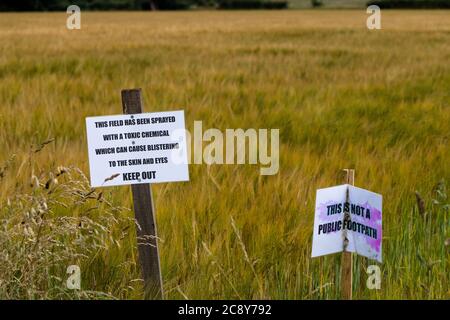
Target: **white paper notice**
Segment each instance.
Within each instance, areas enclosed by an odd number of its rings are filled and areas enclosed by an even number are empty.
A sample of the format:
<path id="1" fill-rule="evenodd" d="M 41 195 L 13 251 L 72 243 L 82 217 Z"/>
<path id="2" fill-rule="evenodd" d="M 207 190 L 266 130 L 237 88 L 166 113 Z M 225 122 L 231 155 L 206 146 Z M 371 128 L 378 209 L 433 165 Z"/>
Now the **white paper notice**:
<path id="1" fill-rule="evenodd" d="M 189 181 L 184 114 L 184 111 L 177 111 L 94 117 L 86 118 L 91 187 L 123 185 L 145 183 L 154 183 L 180 181 Z"/>

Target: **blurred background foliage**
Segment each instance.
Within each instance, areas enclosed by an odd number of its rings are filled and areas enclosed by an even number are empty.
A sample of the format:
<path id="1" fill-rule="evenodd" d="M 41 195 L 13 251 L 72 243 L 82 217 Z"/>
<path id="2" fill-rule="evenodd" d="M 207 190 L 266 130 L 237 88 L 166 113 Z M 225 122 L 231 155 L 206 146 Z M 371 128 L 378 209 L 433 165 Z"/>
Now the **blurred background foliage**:
<path id="1" fill-rule="evenodd" d="M 83 10 L 180 10 L 198 8 L 241 9 L 271 9 L 325 7 L 326 8 L 341 8 L 362 7 L 370 5 L 378 5 L 381 9 L 396 8 L 450 8 L 450 0 L 80 0 L 76 1 L 70 0 L 24 0 L 20 1 L 10 0 L 3 0 L 0 4 L 0 11 L 55 11 L 66 10 L 67 7 L 73 4 L 77 5 Z"/>

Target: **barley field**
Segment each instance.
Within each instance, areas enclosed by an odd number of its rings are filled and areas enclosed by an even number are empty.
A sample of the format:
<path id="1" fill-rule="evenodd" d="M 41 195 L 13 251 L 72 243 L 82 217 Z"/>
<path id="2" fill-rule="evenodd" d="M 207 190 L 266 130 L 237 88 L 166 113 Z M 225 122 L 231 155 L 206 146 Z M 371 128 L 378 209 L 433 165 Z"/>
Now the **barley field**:
<path id="1" fill-rule="evenodd" d="M 1 13 L 0 23 L 0 299 L 142 299 L 142 293 L 130 188 L 125 186 L 91 190 L 88 180 L 89 174 L 85 127 L 85 116 L 121 114 L 120 89 L 141 87 L 143 91 L 145 112 L 185 109 L 187 129 L 192 129 L 194 120 L 202 120 L 204 128 L 280 128 L 280 170 L 276 176 L 260 176 L 258 165 L 190 165 L 190 182 L 159 184 L 152 187 L 156 209 L 163 281 L 166 299 L 340 299 L 340 254 L 310 259 L 316 189 L 342 183 L 342 168 L 356 168 L 355 185 L 383 194 L 383 254 L 381 290 L 368 290 L 366 267 L 376 263 L 360 256 L 354 258 L 354 299 L 449 299 L 449 209 L 450 149 L 450 11 L 387 11 L 382 13 L 382 30 L 368 31 L 365 10 L 295 10 L 279 12 L 107 12 L 82 13 L 81 30 L 66 30 L 66 13 Z M 81 290 L 66 289 L 67 266 L 76 264 L 81 268 Z"/>

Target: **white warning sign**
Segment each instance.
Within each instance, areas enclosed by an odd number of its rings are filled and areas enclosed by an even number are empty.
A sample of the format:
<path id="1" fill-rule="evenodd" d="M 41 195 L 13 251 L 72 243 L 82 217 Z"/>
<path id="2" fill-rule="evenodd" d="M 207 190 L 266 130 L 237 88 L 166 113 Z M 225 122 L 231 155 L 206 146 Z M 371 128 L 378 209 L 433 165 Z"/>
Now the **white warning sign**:
<path id="1" fill-rule="evenodd" d="M 86 123 L 90 172 L 91 187 L 124 185 L 144 183 L 157 183 L 189 180 L 184 111 L 177 111 L 93 117 L 86 117 Z"/>

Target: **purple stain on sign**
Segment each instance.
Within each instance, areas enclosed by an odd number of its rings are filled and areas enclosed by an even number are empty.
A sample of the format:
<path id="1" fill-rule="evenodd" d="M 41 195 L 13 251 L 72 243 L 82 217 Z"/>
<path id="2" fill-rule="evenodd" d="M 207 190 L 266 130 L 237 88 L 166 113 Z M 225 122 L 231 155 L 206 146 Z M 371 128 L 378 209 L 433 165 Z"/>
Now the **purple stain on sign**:
<path id="1" fill-rule="evenodd" d="M 319 212 L 318 220 L 319 224 L 319 228 L 318 233 L 322 232 L 325 234 L 330 234 L 335 233 L 340 231 L 340 226 L 338 226 L 339 221 L 341 220 L 341 216 L 339 211 L 342 209 L 342 206 L 334 201 L 331 200 L 320 204 L 315 210 Z M 337 210 L 339 205 L 341 209 Z"/>
<path id="2" fill-rule="evenodd" d="M 381 210 L 380 212 L 377 208 L 370 206 L 366 201 L 366 204 L 364 205 L 366 209 L 370 210 L 371 214 L 371 217 L 367 224 L 371 227 L 377 230 L 377 237 L 376 239 L 372 238 L 366 238 L 366 240 L 371 247 L 372 248 L 377 252 L 381 252 L 380 251 L 382 236 L 382 217 Z"/>
<path id="3" fill-rule="evenodd" d="M 381 243 L 382 235 L 382 226 L 381 222 L 382 216 L 381 212 L 376 208 L 372 206 L 367 202 L 366 203 L 358 206 L 363 207 L 365 212 L 370 211 L 370 219 L 364 215 L 360 216 L 356 215 L 351 215 L 351 220 L 360 223 L 373 229 L 376 230 L 376 238 L 366 236 L 365 239 L 371 248 L 377 252 L 380 252 Z"/>
<path id="4" fill-rule="evenodd" d="M 376 252 L 380 252 L 381 243 L 382 235 L 382 226 L 381 222 L 382 216 L 381 211 L 367 203 L 358 206 L 364 208 L 364 212 L 370 211 L 370 218 L 365 215 L 361 215 L 351 214 L 351 220 L 355 222 L 359 223 L 376 230 L 377 238 L 370 237 L 368 236 L 364 237 L 368 245 Z M 319 213 L 319 219 L 320 223 L 326 223 L 336 221 L 343 218 L 335 214 L 331 215 L 327 215 L 329 206 L 339 204 L 334 201 L 329 201 L 320 204 L 316 209 Z M 327 233 L 334 233 L 340 230 L 334 230 Z M 359 235 L 356 232 L 355 235 Z"/>
<path id="5" fill-rule="evenodd" d="M 319 212 L 319 218 L 321 222 L 328 222 L 336 220 L 336 215 L 327 215 L 327 207 L 334 204 L 338 204 L 334 201 L 328 201 L 324 203 L 321 203 L 317 208 L 317 209 Z"/>

